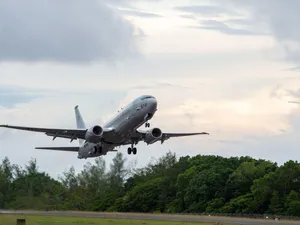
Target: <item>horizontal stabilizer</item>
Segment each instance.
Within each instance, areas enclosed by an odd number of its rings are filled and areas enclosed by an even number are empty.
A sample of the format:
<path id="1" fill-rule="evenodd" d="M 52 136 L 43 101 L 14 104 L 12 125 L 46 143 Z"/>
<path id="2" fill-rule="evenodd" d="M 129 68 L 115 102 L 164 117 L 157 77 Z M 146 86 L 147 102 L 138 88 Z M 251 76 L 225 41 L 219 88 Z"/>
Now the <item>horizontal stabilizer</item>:
<path id="1" fill-rule="evenodd" d="M 79 147 L 37 147 L 34 149 L 45 150 L 52 150 L 61 151 L 65 151 L 78 152 L 79 151 Z"/>

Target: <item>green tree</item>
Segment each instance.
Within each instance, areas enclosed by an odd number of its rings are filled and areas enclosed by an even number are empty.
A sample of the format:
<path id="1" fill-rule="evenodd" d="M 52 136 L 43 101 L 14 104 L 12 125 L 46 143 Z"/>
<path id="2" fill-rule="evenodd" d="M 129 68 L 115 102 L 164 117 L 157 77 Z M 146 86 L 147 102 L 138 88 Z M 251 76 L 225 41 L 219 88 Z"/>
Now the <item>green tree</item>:
<path id="1" fill-rule="evenodd" d="M 31 159 L 23 168 L 18 165 L 11 164 L 7 157 L 3 159 L 0 165 L 0 207 L 14 209 L 34 209 L 51 210 L 56 209 L 71 210 L 115 211 L 148 212 L 189 212 L 198 213 L 202 212 L 213 213 L 241 213 L 252 214 L 256 213 L 281 214 L 299 216 L 300 208 L 300 164 L 296 161 L 289 161 L 278 167 L 276 163 L 263 160 L 256 160 L 249 157 L 236 157 L 226 158 L 218 156 L 207 156 L 199 155 L 192 157 L 187 156 L 177 159 L 176 155 L 169 151 L 163 156 L 142 168 L 132 170 L 127 164 L 126 159 L 121 153 L 117 153 L 106 170 L 106 157 L 97 157 L 93 163 L 86 163 L 81 171 L 76 174 L 73 166 L 61 175 L 58 180 L 52 178 L 46 173 L 39 170 L 35 159 Z"/>
<path id="2" fill-rule="evenodd" d="M 13 180 L 13 164 L 12 166 L 8 158 L 9 157 L 5 157 L 0 165 L 0 208 L 4 208 L 6 204 L 10 199 L 9 193 L 11 190 L 11 184 Z"/>
<path id="3" fill-rule="evenodd" d="M 286 199 L 285 206 L 286 210 L 286 214 L 292 216 L 300 216 L 300 198 L 299 193 L 295 192 L 297 191 L 292 190 L 289 194 Z"/>
<path id="4" fill-rule="evenodd" d="M 126 207 L 125 211 L 140 212 L 153 212 L 157 210 L 159 210 L 158 207 L 158 201 L 161 190 L 159 187 L 162 180 L 162 178 L 156 178 L 143 183 L 136 186 L 124 196 L 123 201 L 124 199 L 124 205 L 126 205 Z"/>
<path id="5" fill-rule="evenodd" d="M 255 180 L 262 177 L 272 171 L 275 171 L 276 167 L 276 164 L 268 161 L 260 160 L 250 160 L 252 161 L 247 161 L 240 164 L 240 165 L 233 173 L 229 175 L 229 178 L 225 187 L 225 197 L 228 199 L 234 198 L 245 194 L 249 192 L 254 180 Z"/>
<path id="6" fill-rule="evenodd" d="M 20 209 L 58 209 L 62 207 L 64 201 L 64 197 L 65 190 L 62 184 L 52 178 L 44 172 L 39 172 L 37 167 L 36 160 L 31 159 L 25 167 L 27 169 L 22 173 L 12 182 L 10 192 L 11 201 L 7 204 L 7 208 Z"/>
<path id="7" fill-rule="evenodd" d="M 274 215 L 281 215 L 283 212 L 283 203 L 282 199 L 283 200 L 281 196 L 280 196 L 278 191 L 273 191 L 272 196 L 270 200 L 270 204 L 269 207 L 268 212 Z"/>

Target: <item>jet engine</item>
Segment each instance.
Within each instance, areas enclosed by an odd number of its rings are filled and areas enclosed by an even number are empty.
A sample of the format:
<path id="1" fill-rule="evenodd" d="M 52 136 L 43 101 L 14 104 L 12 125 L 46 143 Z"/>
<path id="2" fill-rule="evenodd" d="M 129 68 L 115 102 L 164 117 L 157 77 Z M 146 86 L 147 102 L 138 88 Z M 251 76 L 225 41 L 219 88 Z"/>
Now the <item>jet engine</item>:
<path id="1" fill-rule="evenodd" d="M 151 144 L 159 140 L 160 137 L 161 139 L 162 135 L 162 131 L 158 128 L 153 128 L 148 131 L 147 132 L 145 135 L 145 141 L 147 144 Z"/>
<path id="2" fill-rule="evenodd" d="M 101 126 L 97 125 L 95 126 L 94 126 L 88 129 L 85 135 L 85 137 L 86 141 L 94 143 L 96 143 L 100 142 L 101 139 L 103 134 L 103 128 Z"/>

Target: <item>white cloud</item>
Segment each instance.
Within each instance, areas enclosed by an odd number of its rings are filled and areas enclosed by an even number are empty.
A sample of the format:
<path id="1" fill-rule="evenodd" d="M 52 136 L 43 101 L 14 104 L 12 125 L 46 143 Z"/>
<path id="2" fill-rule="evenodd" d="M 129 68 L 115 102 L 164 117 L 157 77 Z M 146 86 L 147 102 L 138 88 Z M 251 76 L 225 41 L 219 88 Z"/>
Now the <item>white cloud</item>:
<path id="1" fill-rule="evenodd" d="M 117 59 L 133 55 L 138 52 L 135 34 L 135 27 L 129 22 L 125 20 L 114 10 L 107 5 L 107 1 L 101 0 L 92 0 L 87 2 L 82 0 L 65 1 L 63 2 L 56 0 L 39 0 L 21 1 L 11 0 L 11 1 L 0 1 L 0 61 L 47 61 L 70 62 L 86 62 L 98 60 L 108 60 Z"/>
<path id="2" fill-rule="evenodd" d="M 300 19 L 300 14 L 298 13 L 298 9 L 300 6 L 300 1 L 291 1 L 269 0 L 263 1 L 255 0 L 251 1 L 243 0 L 231 0 L 225 3 L 227 7 L 234 8 L 242 13 L 244 20 L 250 20 L 254 27 L 262 27 L 266 30 L 270 32 L 272 35 L 282 47 L 285 51 L 284 59 L 288 61 L 297 64 L 299 67 L 300 59 L 300 53 L 299 49 L 300 43 L 300 33 L 298 27 L 298 23 Z M 215 3 L 220 5 L 225 6 L 225 4 L 219 1 L 214 1 Z"/>

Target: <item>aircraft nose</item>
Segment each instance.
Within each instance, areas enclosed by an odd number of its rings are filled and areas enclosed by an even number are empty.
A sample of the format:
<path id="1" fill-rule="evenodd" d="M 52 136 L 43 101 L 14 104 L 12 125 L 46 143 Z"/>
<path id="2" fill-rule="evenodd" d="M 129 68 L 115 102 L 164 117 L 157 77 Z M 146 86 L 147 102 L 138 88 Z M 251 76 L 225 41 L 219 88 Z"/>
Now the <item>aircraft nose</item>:
<path id="1" fill-rule="evenodd" d="M 151 99 L 151 111 L 155 112 L 157 109 L 157 100 L 155 99 Z"/>

